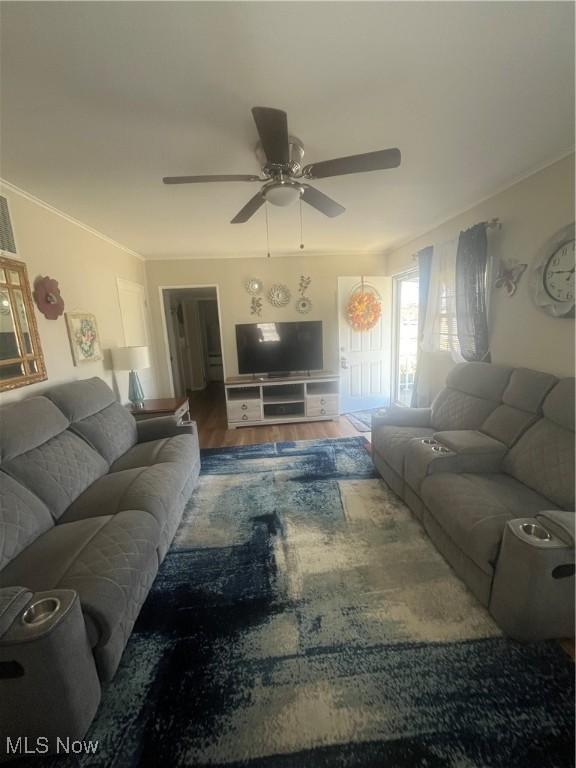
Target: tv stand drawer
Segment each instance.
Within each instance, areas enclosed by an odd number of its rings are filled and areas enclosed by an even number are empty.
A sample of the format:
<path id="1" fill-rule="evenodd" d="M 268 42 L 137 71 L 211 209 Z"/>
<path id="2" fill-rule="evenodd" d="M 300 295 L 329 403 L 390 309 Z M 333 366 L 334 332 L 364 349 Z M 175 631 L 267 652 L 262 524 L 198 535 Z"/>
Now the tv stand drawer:
<path id="1" fill-rule="evenodd" d="M 248 399 L 246 400 L 237 400 L 228 402 L 227 407 L 228 420 L 232 422 L 251 421 L 256 421 L 262 419 L 261 408 L 261 399 Z"/>
<path id="2" fill-rule="evenodd" d="M 306 415 L 311 416 L 338 416 L 338 405 L 339 399 L 337 394 L 325 394 L 323 395 L 309 395 L 306 399 Z"/>

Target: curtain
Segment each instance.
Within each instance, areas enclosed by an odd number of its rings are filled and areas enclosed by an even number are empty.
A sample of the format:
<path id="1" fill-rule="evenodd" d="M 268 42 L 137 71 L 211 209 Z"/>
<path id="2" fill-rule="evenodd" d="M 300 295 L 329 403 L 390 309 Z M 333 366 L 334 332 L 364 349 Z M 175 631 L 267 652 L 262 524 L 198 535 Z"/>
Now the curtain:
<path id="1" fill-rule="evenodd" d="M 487 236 L 485 223 L 480 223 L 461 233 L 458 240 L 455 276 L 455 296 L 457 332 L 461 355 L 465 360 L 490 362 L 489 340 L 486 295 L 487 249 Z"/>
<path id="2" fill-rule="evenodd" d="M 459 338 L 457 331 L 456 308 L 456 286 L 455 279 L 457 246 L 458 241 L 454 239 L 434 247 L 431 263 L 428 297 L 422 343 L 421 347 L 427 353 L 444 353 L 451 356 L 455 361 L 461 361 Z"/>
<path id="3" fill-rule="evenodd" d="M 418 355 L 411 401 L 411 407 L 417 407 L 419 404 L 418 391 L 418 386 L 422 373 L 422 361 L 421 348 L 424 336 L 424 331 L 426 324 L 426 318 L 429 292 L 433 250 L 433 246 L 429 246 L 419 251 L 417 255 L 419 275 L 419 291 L 418 324 L 417 336 L 418 342 Z"/>

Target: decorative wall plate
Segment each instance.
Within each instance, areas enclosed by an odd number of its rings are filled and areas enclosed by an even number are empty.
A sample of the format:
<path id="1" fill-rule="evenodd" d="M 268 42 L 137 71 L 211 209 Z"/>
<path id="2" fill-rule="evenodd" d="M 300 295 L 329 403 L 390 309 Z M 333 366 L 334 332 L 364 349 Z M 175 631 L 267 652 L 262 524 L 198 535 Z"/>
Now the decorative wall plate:
<path id="1" fill-rule="evenodd" d="M 57 319 L 64 311 L 64 302 L 61 296 L 58 281 L 47 276 L 38 276 L 34 283 L 33 297 L 40 312 L 48 319 Z"/>
<path id="2" fill-rule="evenodd" d="M 296 302 L 296 310 L 302 314 L 306 314 L 310 312 L 312 308 L 312 303 L 309 298 L 305 297 L 300 297 Z"/>
<path id="3" fill-rule="evenodd" d="M 284 307 L 290 302 L 291 294 L 287 286 L 280 284 L 274 284 L 269 290 L 267 296 L 269 302 L 276 307 Z"/>
<path id="4" fill-rule="evenodd" d="M 252 295 L 256 295 L 262 292 L 263 288 L 263 283 L 261 279 L 255 278 L 248 278 L 245 282 L 245 288 L 248 293 Z"/>

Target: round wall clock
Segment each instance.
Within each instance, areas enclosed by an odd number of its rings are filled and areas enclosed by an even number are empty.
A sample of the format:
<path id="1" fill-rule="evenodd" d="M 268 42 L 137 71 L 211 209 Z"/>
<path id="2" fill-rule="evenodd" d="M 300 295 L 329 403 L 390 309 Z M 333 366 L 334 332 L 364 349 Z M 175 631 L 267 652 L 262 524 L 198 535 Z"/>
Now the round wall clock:
<path id="1" fill-rule="evenodd" d="M 284 307 L 289 303 L 291 296 L 289 289 L 284 285 L 276 284 L 271 286 L 268 292 L 268 300 L 274 307 Z"/>
<path id="2" fill-rule="evenodd" d="M 532 295 L 536 305 L 554 317 L 573 317 L 575 305 L 575 242 L 574 223 L 557 232 L 538 253 L 531 276 Z"/>

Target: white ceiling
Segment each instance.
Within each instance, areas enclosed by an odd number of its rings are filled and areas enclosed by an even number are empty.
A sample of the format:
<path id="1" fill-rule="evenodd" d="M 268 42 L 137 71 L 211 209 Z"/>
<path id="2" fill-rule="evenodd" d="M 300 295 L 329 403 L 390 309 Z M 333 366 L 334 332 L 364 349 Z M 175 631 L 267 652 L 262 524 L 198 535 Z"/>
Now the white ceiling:
<path id="1" fill-rule="evenodd" d="M 395 3 L 322 2 L 318 3 L 2 2 L 2 119 L 1 174 L 5 179 L 147 257 L 265 254 L 264 208 L 246 225 L 227 223 L 257 189 L 254 184 L 223 184 L 165 187 L 162 175 L 259 172 L 252 150 L 257 136 L 249 110 L 254 104 L 287 109 L 290 131 L 304 140 L 307 162 L 395 146 L 403 151 L 400 169 L 315 182 L 316 186 L 348 208 L 340 218 L 331 220 L 304 205 L 304 234 L 308 251 L 341 252 L 382 250 L 419 233 L 572 149 L 574 142 L 574 5 L 565 2 Z M 299 242 L 297 205 L 283 209 L 269 207 L 272 253 L 297 251 Z"/>

